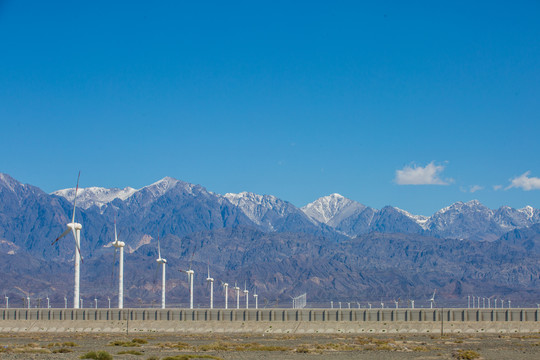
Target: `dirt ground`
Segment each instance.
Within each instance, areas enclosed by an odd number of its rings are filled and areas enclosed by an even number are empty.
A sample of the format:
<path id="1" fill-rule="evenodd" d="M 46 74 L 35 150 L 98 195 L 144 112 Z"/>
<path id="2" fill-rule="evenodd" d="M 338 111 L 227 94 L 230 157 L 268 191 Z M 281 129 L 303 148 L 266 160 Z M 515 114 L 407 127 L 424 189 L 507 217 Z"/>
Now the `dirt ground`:
<path id="1" fill-rule="evenodd" d="M 129 336 L 114 334 L 86 334 L 82 333 L 68 334 L 16 334 L 0 333 L 0 359 L 77 359 L 91 351 L 105 351 L 112 355 L 114 359 L 140 359 L 163 360 L 169 357 L 180 359 L 192 359 L 198 358 L 251 360 L 256 359 L 322 359 L 391 359 L 510 359 L 514 360 L 527 359 L 540 359 L 540 334 L 508 335 L 451 335 L 442 337 L 431 335 L 379 335 L 375 336 L 317 335 L 222 335 L 209 334 L 205 335 L 188 335 L 158 334 Z"/>

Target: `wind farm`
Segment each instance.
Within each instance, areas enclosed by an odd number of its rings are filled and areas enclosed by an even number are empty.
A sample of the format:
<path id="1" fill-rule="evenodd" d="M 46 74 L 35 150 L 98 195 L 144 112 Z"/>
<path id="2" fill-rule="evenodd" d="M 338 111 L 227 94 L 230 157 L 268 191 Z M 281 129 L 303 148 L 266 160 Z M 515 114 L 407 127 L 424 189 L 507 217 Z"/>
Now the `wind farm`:
<path id="1" fill-rule="evenodd" d="M 0 115 L 2 119 L 0 177 L 0 359 L 50 358 L 185 360 L 204 358 L 231 360 L 328 358 L 333 359 L 537 359 L 540 336 L 540 130 L 539 3 L 383 2 L 277 2 L 241 4 L 211 1 L 203 2 L 71 2 L 63 0 L 52 2 L 1 2 Z"/>

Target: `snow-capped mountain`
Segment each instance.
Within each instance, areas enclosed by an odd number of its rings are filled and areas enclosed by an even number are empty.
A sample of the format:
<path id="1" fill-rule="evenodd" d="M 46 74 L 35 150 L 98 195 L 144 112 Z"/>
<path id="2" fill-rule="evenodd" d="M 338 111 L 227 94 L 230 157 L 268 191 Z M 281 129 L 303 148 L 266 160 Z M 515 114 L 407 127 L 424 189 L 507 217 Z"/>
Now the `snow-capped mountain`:
<path id="1" fill-rule="evenodd" d="M 310 218 L 299 209 L 292 204 L 288 202 L 271 195 L 260 195 L 248 192 L 243 192 L 236 194 L 232 193 L 228 193 L 223 196 L 234 205 L 241 209 L 244 214 L 264 231 L 275 231 L 282 232 L 287 231 L 291 232 L 298 231 L 312 233 L 316 233 L 321 231 L 321 224 L 317 221 Z"/>
<path id="2" fill-rule="evenodd" d="M 86 209 L 94 205 L 100 208 L 111 202 L 115 199 L 125 200 L 136 192 L 136 189 L 129 187 L 123 189 L 113 188 L 109 189 L 100 187 L 90 187 L 86 188 L 81 188 L 78 190 L 77 201 L 77 206 Z M 52 194 L 62 197 L 71 202 L 73 202 L 76 188 L 70 188 L 53 192 Z"/>
<path id="3" fill-rule="evenodd" d="M 349 199 L 339 194 L 335 193 L 330 195 L 322 197 L 307 205 L 301 208 L 304 213 L 310 217 L 320 222 L 334 227 L 341 223 L 344 219 L 359 213 L 366 209 L 365 205 Z"/>
<path id="4" fill-rule="evenodd" d="M 540 211 L 529 206 L 522 209 L 515 209 L 505 206 L 493 211 L 476 200 L 465 202 L 457 202 L 440 210 L 431 216 L 414 215 L 400 208 L 388 206 L 380 210 L 370 208 L 346 198 L 338 194 L 332 194 L 321 198 L 303 207 L 302 210 L 313 219 L 330 226 L 340 232 L 352 237 L 375 231 L 379 232 L 412 233 L 429 235 L 444 238 L 484 240 L 494 240 L 506 232 L 518 228 L 530 226 L 540 222 Z"/>
<path id="5" fill-rule="evenodd" d="M 457 202 L 440 210 L 430 217 L 424 227 L 431 233 L 439 237 L 455 238 L 460 239 L 494 240 L 506 232 L 516 228 L 529 226 L 534 224 L 540 222 L 540 211 L 528 206 L 522 209 L 514 209 L 507 206 L 504 206 L 496 210 L 489 209 L 477 200 L 472 200 L 468 202 Z"/>

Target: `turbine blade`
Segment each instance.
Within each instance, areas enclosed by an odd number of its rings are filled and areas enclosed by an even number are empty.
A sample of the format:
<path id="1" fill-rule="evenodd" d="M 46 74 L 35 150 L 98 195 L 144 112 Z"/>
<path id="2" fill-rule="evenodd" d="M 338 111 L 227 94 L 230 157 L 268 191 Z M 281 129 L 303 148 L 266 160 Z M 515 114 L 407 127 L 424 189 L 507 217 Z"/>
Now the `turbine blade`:
<path id="1" fill-rule="evenodd" d="M 156 267 L 156 271 L 154 273 L 153 284 L 155 285 L 157 282 L 157 277 L 160 265 L 162 264 L 159 263 L 155 263 L 158 265 Z"/>
<path id="2" fill-rule="evenodd" d="M 114 224 L 115 240 L 115 242 L 118 242 L 117 232 L 116 223 L 116 219 L 115 217 Z"/>
<path id="3" fill-rule="evenodd" d="M 73 228 L 72 230 L 75 241 L 75 244 L 80 257 L 80 259 L 82 263 L 84 262 L 83 257 L 80 250 L 79 244 L 77 240 L 77 237 L 76 232 Z"/>
<path id="4" fill-rule="evenodd" d="M 161 259 L 160 248 L 159 237 L 159 233 L 157 237 L 158 247 L 158 258 Z"/>
<path id="5" fill-rule="evenodd" d="M 78 189 L 80 176 L 80 170 L 79 172 L 77 182 L 75 195 L 74 200 L 74 206 L 72 218 L 72 224 L 75 220 L 75 218 L 76 202 Z"/>
<path id="6" fill-rule="evenodd" d="M 51 243 L 51 245 L 53 245 L 58 241 L 69 233 L 71 229 L 68 227 L 64 232 Z"/>
<path id="7" fill-rule="evenodd" d="M 111 283 L 114 287 L 114 278 L 116 266 L 115 267 L 116 263 L 117 250 L 118 250 L 115 246 L 114 248 L 114 256 L 112 265 L 111 282 Z"/>

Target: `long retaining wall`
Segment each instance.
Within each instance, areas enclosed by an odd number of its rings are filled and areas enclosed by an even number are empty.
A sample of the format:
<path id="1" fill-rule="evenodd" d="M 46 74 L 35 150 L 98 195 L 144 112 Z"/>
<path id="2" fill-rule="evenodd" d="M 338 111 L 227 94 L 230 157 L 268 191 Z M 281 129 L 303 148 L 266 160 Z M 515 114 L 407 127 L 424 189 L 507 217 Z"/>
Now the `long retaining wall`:
<path id="1" fill-rule="evenodd" d="M 228 309 L 91 309 L 1 309 L 0 314 L 0 332 L 190 332 L 203 333 L 216 332 L 220 333 L 233 332 L 270 333 L 338 333 L 433 332 L 437 333 L 441 331 L 454 333 L 465 332 L 506 332 L 511 333 L 540 332 L 540 309 L 344 309 Z"/>

